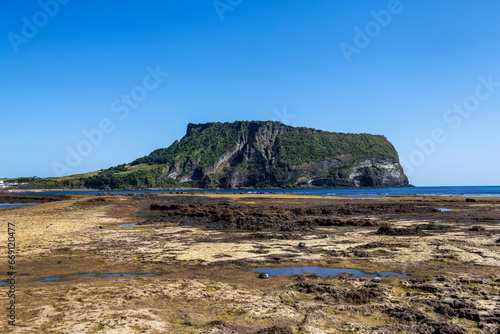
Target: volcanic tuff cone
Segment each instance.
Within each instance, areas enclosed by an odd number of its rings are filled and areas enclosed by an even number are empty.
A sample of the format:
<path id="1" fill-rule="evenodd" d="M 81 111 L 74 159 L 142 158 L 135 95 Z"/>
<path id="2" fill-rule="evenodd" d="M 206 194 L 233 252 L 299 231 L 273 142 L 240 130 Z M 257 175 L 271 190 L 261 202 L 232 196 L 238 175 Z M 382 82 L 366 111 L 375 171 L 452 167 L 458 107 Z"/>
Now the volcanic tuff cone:
<path id="1" fill-rule="evenodd" d="M 155 150 L 150 155 L 137 159 L 130 164 L 113 167 L 85 180 L 85 185 L 92 188 L 165 187 L 235 188 L 244 187 L 395 187 L 408 185 L 408 180 L 399 162 L 397 151 L 385 137 L 380 135 L 339 133 L 323 131 L 304 127 L 294 127 L 271 121 L 239 121 L 231 123 L 222 123 L 188 124 L 186 134 L 180 141 L 176 141 L 167 148 Z"/>

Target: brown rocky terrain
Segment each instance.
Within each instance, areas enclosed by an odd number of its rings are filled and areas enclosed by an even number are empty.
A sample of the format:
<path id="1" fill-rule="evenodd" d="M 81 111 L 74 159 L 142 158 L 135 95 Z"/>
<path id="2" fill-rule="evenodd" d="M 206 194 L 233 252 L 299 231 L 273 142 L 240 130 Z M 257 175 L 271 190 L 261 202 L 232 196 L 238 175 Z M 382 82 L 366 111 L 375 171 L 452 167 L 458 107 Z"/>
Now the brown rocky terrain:
<path id="1" fill-rule="evenodd" d="M 10 222 L 16 225 L 16 327 L 7 327 L 6 312 L 0 325 L 1 332 L 34 333 L 386 333 L 499 333 L 500 322 L 500 199 L 492 198 L 430 197 L 400 197 L 369 199 L 327 198 L 310 196 L 201 194 L 76 195 L 32 206 L 1 209 L 0 221 L 5 231 L 0 234 L 0 245 L 6 249 L 7 243 L 6 225 Z M 384 272 L 407 273 L 405 278 L 393 275 L 381 277 L 380 281 L 344 273 L 331 278 L 310 274 L 279 276 L 263 279 L 251 267 L 315 266 L 357 269 L 367 274 Z M 1 253 L 2 281 L 6 281 L 7 255 L 6 251 Z M 6 306 L 9 301 L 6 293 L 1 293 L 0 304 Z M 104 277 L 106 274 L 134 274 L 139 276 Z M 48 277 L 61 277 L 51 282 L 37 282 Z M 0 290 L 8 292 L 8 286 L 0 286 Z M 453 209 L 443 213 L 438 208 Z"/>

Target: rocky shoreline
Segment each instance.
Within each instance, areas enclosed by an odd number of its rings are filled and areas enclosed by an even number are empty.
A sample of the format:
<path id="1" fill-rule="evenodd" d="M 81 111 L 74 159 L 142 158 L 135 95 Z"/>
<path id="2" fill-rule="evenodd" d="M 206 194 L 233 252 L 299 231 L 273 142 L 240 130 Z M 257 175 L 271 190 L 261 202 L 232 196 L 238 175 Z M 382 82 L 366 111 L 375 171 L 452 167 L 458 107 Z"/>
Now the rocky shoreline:
<path id="1" fill-rule="evenodd" d="M 0 203 L 42 203 L 58 201 L 67 200 L 71 197 L 67 195 L 57 195 L 29 194 L 4 193 L 0 193 Z"/>
<path id="2" fill-rule="evenodd" d="M 0 220 L 3 224 L 14 223 L 19 254 L 18 277 L 18 333 L 46 332 L 123 333 L 296 333 L 498 333 L 500 319 L 500 198 L 476 198 L 472 201 L 461 197 L 411 197 L 356 199 L 284 195 L 196 194 L 84 194 L 61 197 L 16 194 L 16 202 L 39 200 L 38 206 L 1 209 Z M 410 280 L 390 275 L 379 280 L 343 274 L 332 277 L 320 277 L 313 274 L 279 276 L 263 279 L 249 268 L 314 266 L 357 269 L 367 273 L 387 272 L 408 273 Z M 143 276 L 100 277 L 105 273 L 129 273 Z M 41 279 L 63 275 L 64 281 L 36 282 Z M 0 236 L 0 243 L 7 244 L 6 234 Z M 6 263 L 8 256 L 1 254 L 2 263 Z M 6 293 L 0 299 L 2 304 L 7 302 Z M 73 276 L 91 273 L 96 276 Z"/>

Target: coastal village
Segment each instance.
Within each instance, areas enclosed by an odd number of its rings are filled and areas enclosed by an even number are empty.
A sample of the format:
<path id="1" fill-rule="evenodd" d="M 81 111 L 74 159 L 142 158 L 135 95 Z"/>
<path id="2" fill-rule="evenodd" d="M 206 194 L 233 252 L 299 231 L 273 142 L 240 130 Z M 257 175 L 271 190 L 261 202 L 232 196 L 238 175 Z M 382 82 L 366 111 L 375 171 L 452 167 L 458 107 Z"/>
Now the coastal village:
<path id="1" fill-rule="evenodd" d="M 12 181 L 0 180 L 0 189 L 4 189 L 21 186 L 30 184 L 27 182 L 20 182 Z M 33 181 L 40 179 L 41 178 L 35 177 L 32 178 Z"/>

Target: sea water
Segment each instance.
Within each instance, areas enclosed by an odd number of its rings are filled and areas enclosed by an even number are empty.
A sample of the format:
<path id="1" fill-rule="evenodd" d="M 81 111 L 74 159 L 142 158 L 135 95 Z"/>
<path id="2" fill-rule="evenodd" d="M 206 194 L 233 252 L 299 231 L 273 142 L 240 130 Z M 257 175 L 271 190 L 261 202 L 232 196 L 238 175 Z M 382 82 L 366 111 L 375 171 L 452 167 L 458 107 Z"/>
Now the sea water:
<path id="1" fill-rule="evenodd" d="M 3 203 L 1 204 L 0 205 L 0 209 L 14 207 L 28 205 L 35 205 L 39 203 Z"/>
<path id="2" fill-rule="evenodd" d="M 407 187 L 385 188 L 332 188 L 310 189 L 285 189 L 285 194 L 290 195 L 301 195 L 330 196 L 335 197 L 339 196 L 346 197 L 378 197 L 401 196 L 452 196 L 475 197 L 500 197 L 500 186 L 434 186 L 432 187 Z M 195 193 L 218 193 L 237 194 L 241 193 L 248 194 L 271 194 L 269 193 L 283 194 L 283 189 L 248 189 L 226 190 L 180 190 L 147 190 L 125 191 L 68 191 L 42 192 L 36 194 L 129 194 L 152 193 L 174 193 L 181 192 L 186 194 Z"/>

